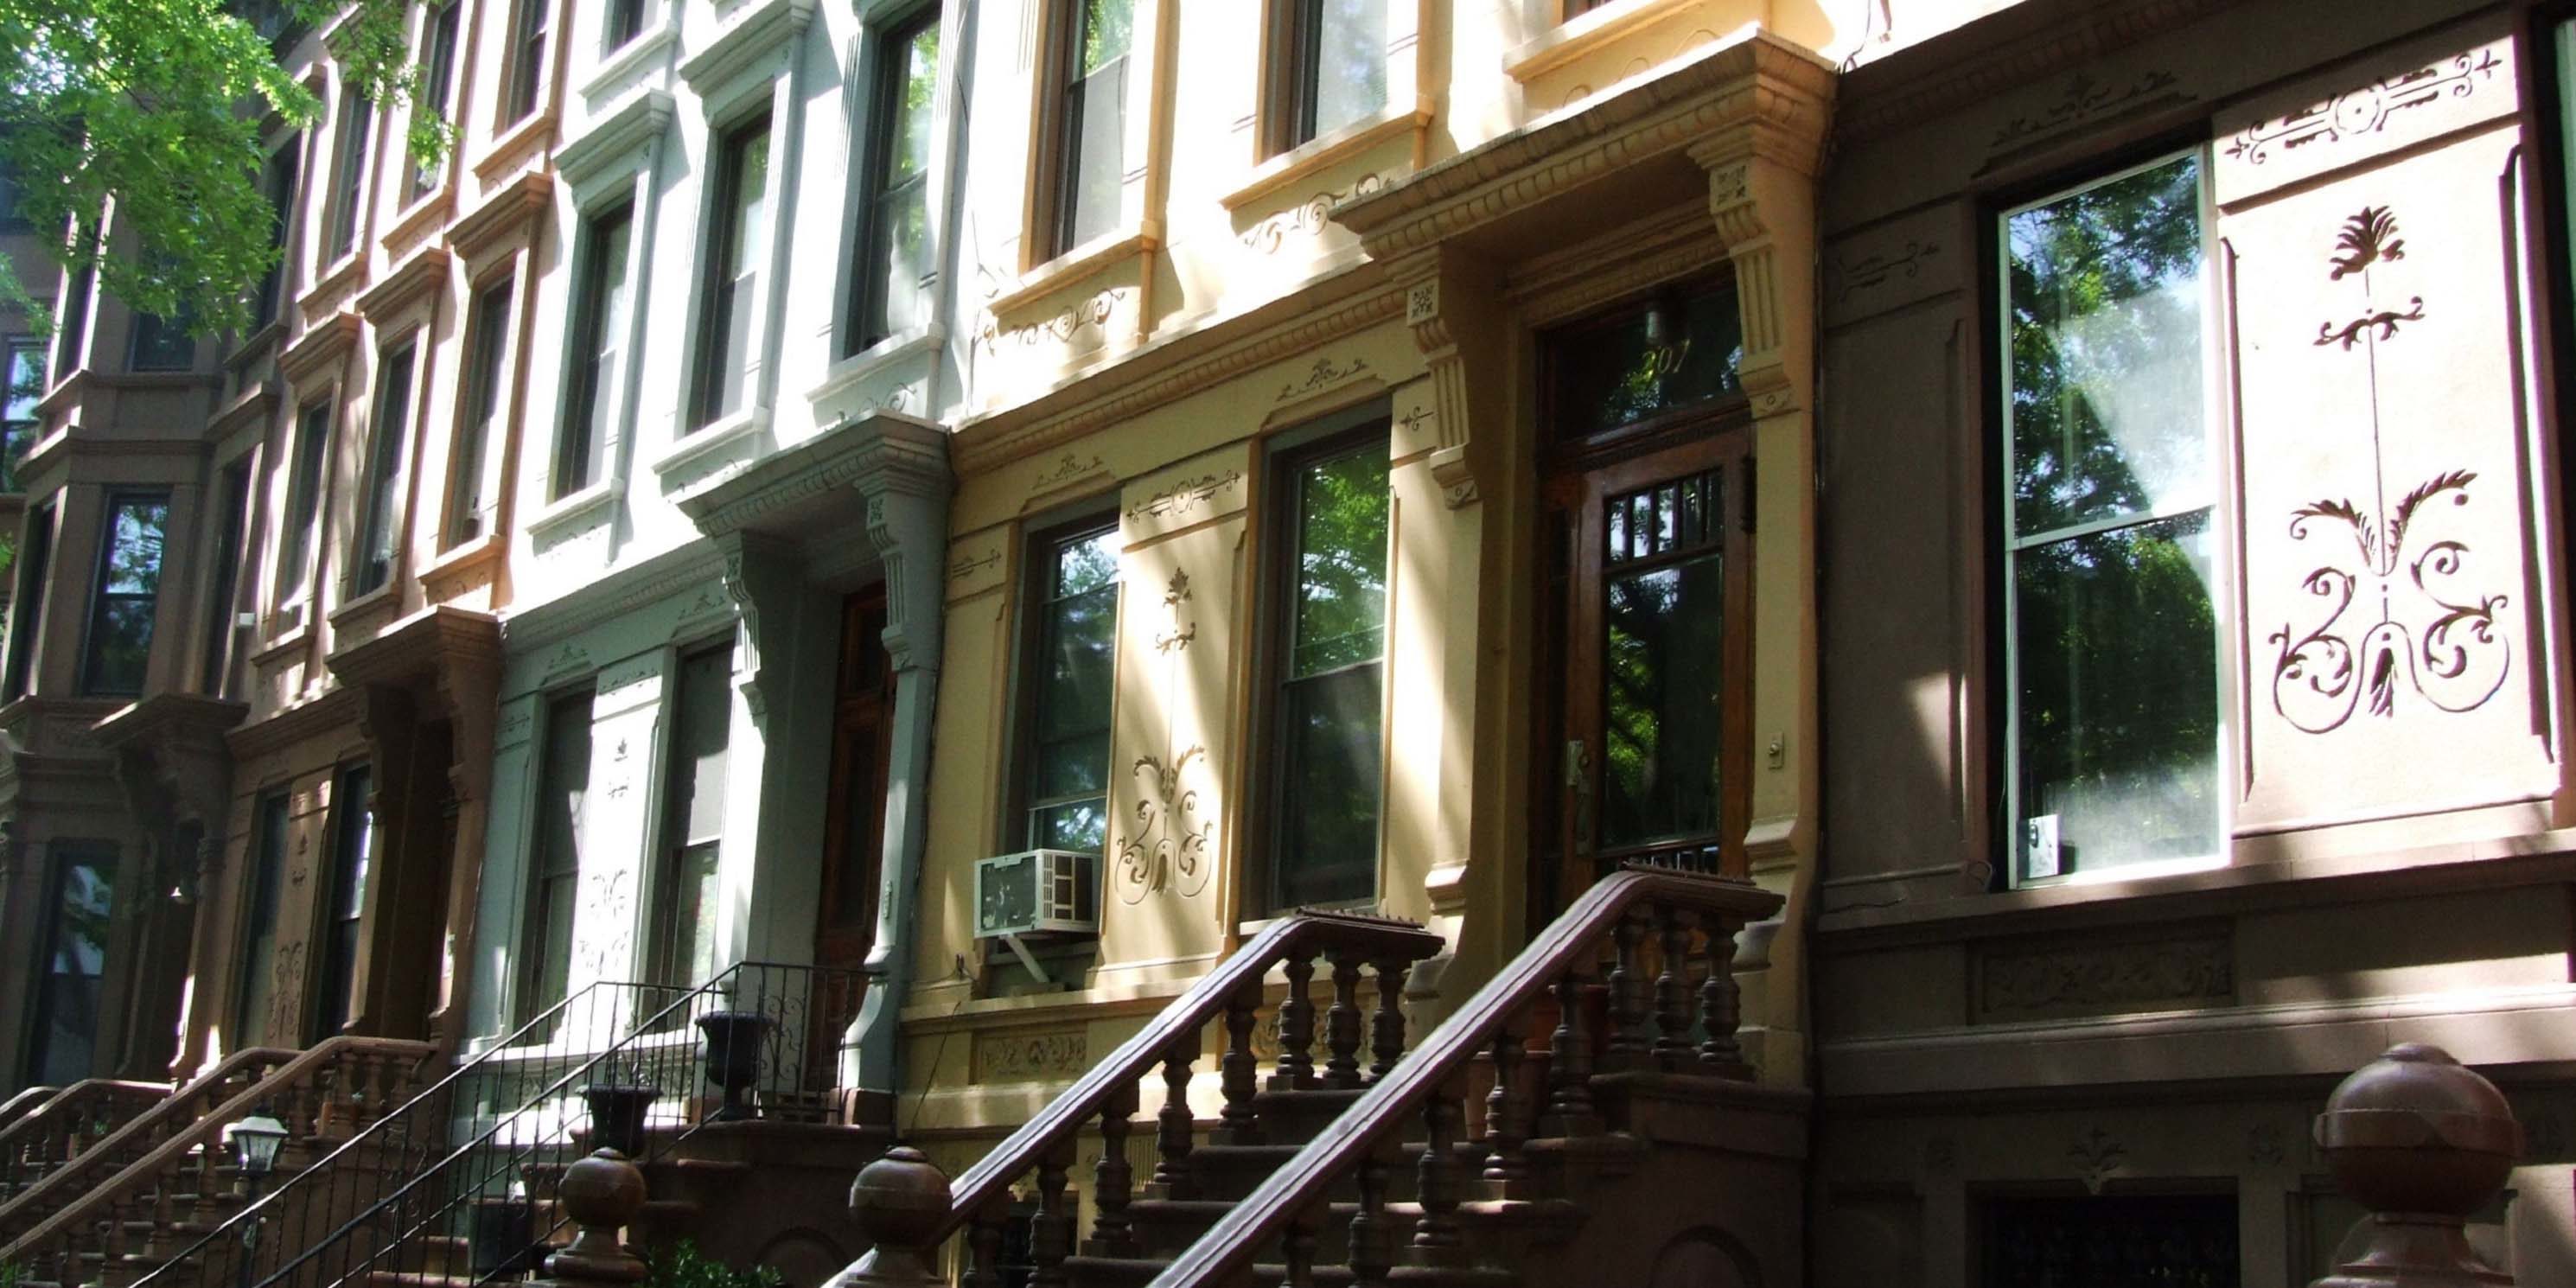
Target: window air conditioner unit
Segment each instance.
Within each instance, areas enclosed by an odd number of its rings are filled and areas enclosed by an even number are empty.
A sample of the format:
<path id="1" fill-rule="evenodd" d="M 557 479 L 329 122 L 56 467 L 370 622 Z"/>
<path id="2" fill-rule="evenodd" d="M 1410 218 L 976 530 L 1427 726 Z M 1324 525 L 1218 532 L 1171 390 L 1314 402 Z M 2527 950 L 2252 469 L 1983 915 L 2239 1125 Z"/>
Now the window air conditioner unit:
<path id="1" fill-rule="evenodd" d="M 1099 859 L 1096 855 L 1059 849 L 1039 849 L 979 860 L 975 881 L 976 937 L 1001 940 L 1040 983 L 1054 982 L 1028 948 L 1022 936 L 1033 934 L 1091 935 L 1098 932 L 1097 896 Z"/>

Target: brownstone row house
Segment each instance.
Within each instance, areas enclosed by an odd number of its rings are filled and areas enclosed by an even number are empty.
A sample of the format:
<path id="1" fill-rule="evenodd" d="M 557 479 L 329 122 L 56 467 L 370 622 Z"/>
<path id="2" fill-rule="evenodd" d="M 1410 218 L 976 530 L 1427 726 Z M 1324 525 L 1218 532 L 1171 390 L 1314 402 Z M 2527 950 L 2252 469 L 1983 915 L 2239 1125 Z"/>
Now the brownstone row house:
<path id="1" fill-rule="evenodd" d="M 2517 1167 L 2468 1237 L 2527 1285 L 2576 1280 L 2576 949 L 2564 492 L 2576 12 L 2523 0 L 1498 0 L 749 0 L 733 5 L 458 0 L 413 11 L 433 100 L 382 110 L 346 95 L 313 33 L 288 54 L 329 106 L 309 131 L 273 130 L 286 262 L 253 335 L 181 342 L 74 283 L 34 433 L 7 660 L 0 1050 L 24 1084 L 193 1077 L 249 1049 L 362 1038 L 430 1073 L 544 1063 L 655 1079 L 648 1165 L 663 1224 L 816 1283 L 858 1249 L 831 1213 L 890 1131 L 953 1179 L 941 1273 L 983 1282 L 1226 1284 L 1299 1257 L 1456 1283 L 2301 1285 L 2348 1257 L 2360 1208 L 2336 1190 L 2307 1125 L 2334 1081 L 2398 1041 L 2435 1042 L 2502 1085 L 2525 1130 Z M 500 1152 L 595 1140 L 566 1080 L 527 1095 L 396 1108 Z M 333 1265 L 479 1282 L 408 1235 L 363 1260 L 259 1261 L 264 1285 Z M 794 1078 L 748 1091 L 720 1075 L 718 1003 Z M 81 1222 L 0 1206 L 0 1234 L 54 1277 Z M 425 172 L 388 147 L 423 108 L 455 113 L 460 146 Z M 565 1006 L 622 990 L 684 1000 L 576 1022 Z M 489 1173 L 458 1186 L 455 1212 L 519 1199 Z M 153 1274 L 229 1268 L 194 1249 Z"/>

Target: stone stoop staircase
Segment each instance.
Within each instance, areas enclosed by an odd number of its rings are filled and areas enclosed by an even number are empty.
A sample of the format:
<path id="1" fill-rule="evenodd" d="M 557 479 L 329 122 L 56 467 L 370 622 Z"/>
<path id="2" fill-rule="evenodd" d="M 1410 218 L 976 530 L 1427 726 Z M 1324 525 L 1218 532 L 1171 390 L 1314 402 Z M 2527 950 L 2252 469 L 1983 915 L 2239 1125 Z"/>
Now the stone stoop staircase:
<path id="1" fill-rule="evenodd" d="M 0 1259 L 24 1265 L 29 1288 L 83 1284 L 125 1288 L 241 1209 L 249 1201 L 223 1129 L 263 1111 L 278 1118 L 290 1130 L 271 1183 L 282 1183 L 410 1094 L 434 1049 L 427 1043 L 338 1036 L 301 1052 L 256 1047 L 237 1053 L 59 1167 L 0 1210 Z"/>
<path id="2" fill-rule="evenodd" d="M 100 1143 L 113 1133 L 172 1097 L 172 1086 L 162 1083 L 90 1078 L 63 1088 L 39 1087 L 22 1092 L 0 1109 L 0 1213 L 9 1212 L 10 1202 L 27 1193 L 58 1168 Z"/>
<path id="3" fill-rule="evenodd" d="M 1410 923 L 1306 912 L 1274 924 L 949 1187 L 907 1150 L 863 1172 L 852 1205 L 879 1245 L 852 1269 L 855 1283 L 926 1285 L 939 1243 L 963 1233 L 970 1288 L 995 1288 L 1023 1268 L 1033 1288 L 1431 1285 L 1435 1288 L 1573 1288 L 1598 1284 L 1799 1283 L 1807 1095 L 1755 1086 L 1736 1040 L 1741 1005 L 1731 966 L 1738 931 L 1779 908 L 1780 899 L 1741 881 L 1636 867 L 1606 876 L 1457 1012 L 1407 1051 L 1398 1000 L 1408 967 L 1444 945 Z M 1201 1143 L 1186 1092 L 1210 1024 L 1221 1024 L 1221 1113 Z M 1154 1175 L 1137 1193 L 1126 1149 L 1144 1080 L 1160 1069 Z M 1285 977 L 1275 1072 L 1260 1081 L 1250 1037 L 1272 971 Z M 923 1175 L 947 1198 L 941 1221 L 874 1207 L 880 1187 L 919 1188 Z M 1095 1122 L 1102 1145 L 1086 1204 L 1070 1193 L 1070 1171 Z M 1358 986 L 1367 967 L 1379 998 L 1363 1067 Z M 1317 1063 L 1318 1009 L 1310 994 L 1319 957 L 1330 972 Z M 1005 1256 L 1013 1223 L 1026 1222 L 1025 1259 Z M 1073 1238 L 1084 1208 L 1092 1216 L 1088 1238 Z"/>

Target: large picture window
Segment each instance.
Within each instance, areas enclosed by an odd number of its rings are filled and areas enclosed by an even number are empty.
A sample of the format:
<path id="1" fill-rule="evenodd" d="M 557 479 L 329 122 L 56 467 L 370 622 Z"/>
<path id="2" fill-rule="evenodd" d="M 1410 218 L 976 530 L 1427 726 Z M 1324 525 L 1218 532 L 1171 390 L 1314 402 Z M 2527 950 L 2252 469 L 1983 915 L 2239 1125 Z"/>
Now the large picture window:
<path id="1" fill-rule="evenodd" d="M 1050 258 L 1113 231 L 1120 224 L 1125 160 L 1126 117 L 1135 0 L 1058 0 L 1059 24 L 1053 57 L 1052 110 L 1056 125 L 1050 181 L 1053 207 L 1044 232 L 1051 237 Z"/>
<path id="2" fill-rule="evenodd" d="M 408 447 L 408 429 L 417 353 L 415 344 L 409 338 L 380 356 L 378 392 L 356 552 L 351 577 L 351 594 L 364 595 L 388 584 L 397 557 L 400 538 L 400 483 Z"/>
<path id="3" fill-rule="evenodd" d="M 141 693 L 145 683 L 164 555 L 169 498 L 163 494 L 111 496 L 107 509 L 98 574 L 84 653 L 82 691 L 88 695 L 127 696 Z"/>
<path id="4" fill-rule="evenodd" d="M 1120 533 L 1115 523 L 1089 524 L 1039 537 L 1034 544 L 1029 664 L 1023 669 L 1030 687 L 1019 784 L 1027 846 L 1100 853 L 1106 837 L 1117 601 L 1120 576 Z"/>
<path id="5" fill-rule="evenodd" d="M 1387 421 L 1376 420 L 1348 436 L 1280 458 L 1276 548 L 1284 562 L 1273 572 L 1278 632 L 1271 668 L 1271 766 L 1267 909 L 1364 901 L 1375 895 L 1379 839 L 1380 779 L 1390 505 Z"/>
<path id="6" fill-rule="evenodd" d="M 2214 470 L 2204 389 L 2203 172 L 2198 155 L 2154 163 L 2004 214 L 1998 231 L 2005 303 L 2003 426 L 2007 675 L 2013 875 L 2016 882 L 2075 879 L 2147 862 L 2206 859 L 2220 852 L 2218 630 L 2212 589 Z"/>
<path id="7" fill-rule="evenodd" d="M 1387 106 L 1387 0 L 1276 0 L 1278 57 L 1270 145 L 1272 151 L 1284 151 L 1374 117 Z"/>
<path id="8" fill-rule="evenodd" d="M 939 10 L 934 4 L 884 34 L 872 94 L 868 184 L 849 348 L 853 353 L 892 335 L 923 325 L 928 319 L 927 280 L 931 275 L 929 227 L 928 168 L 933 147 L 932 110 L 939 65 Z"/>
<path id="9" fill-rule="evenodd" d="M 768 258 L 768 210 L 769 122 L 763 117 L 727 133 L 721 148 L 713 218 L 709 230 L 705 307 L 701 317 L 695 415 L 699 427 L 742 409 L 761 264 Z"/>
<path id="10" fill-rule="evenodd" d="M 591 217 L 585 227 L 574 319 L 572 388 L 560 432 L 550 494 L 557 499 L 599 482 L 603 476 L 621 354 L 628 327 L 626 316 L 631 207 L 622 205 Z"/>
<path id="11" fill-rule="evenodd" d="M 530 862 L 528 900 L 522 926 L 516 1011 L 520 1024 L 533 1019 L 564 997 L 568 983 L 590 768 L 594 693 L 587 689 L 553 698 L 545 711 L 534 841 Z"/>

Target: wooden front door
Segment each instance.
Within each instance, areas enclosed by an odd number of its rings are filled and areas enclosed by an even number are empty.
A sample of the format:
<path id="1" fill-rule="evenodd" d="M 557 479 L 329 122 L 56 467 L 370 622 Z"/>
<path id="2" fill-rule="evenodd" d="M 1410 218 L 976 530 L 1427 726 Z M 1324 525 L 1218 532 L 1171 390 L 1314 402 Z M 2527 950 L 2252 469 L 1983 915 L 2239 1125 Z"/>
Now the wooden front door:
<path id="1" fill-rule="evenodd" d="M 816 983 L 809 1050 L 817 1061 L 837 1058 L 841 1036 L 857 1015 L 863 998 L 860 971 L 873 945 L 881 867 L 884 805 L 893 705 L 893 678 L 882 640 L 888 607 L 882 583 L 847 596 L 844 601 L 831 741 L 822 885 L 814 961 L 823 971 Z M 817 1067 L 808 1077 L 824 1077 L 830 1071 Z"/>
<path id="2" fill-rule="evenodd" d="M 1700 353 L 1728 351 L 1732 292 L 1716 290 L 1663 308 L 1664 318 L 1614 317 L 1560 343 L 1551 360 L 1550 433 L 1541 458 L 1549 575 L 1536 722 L 1531 929 L 1542 926 L 1602 875 L 1629 861 L 1741 875 L 1749 794 L 1751 461 L 1750 416 L 1728 368 L 1700 371 Z"/>

